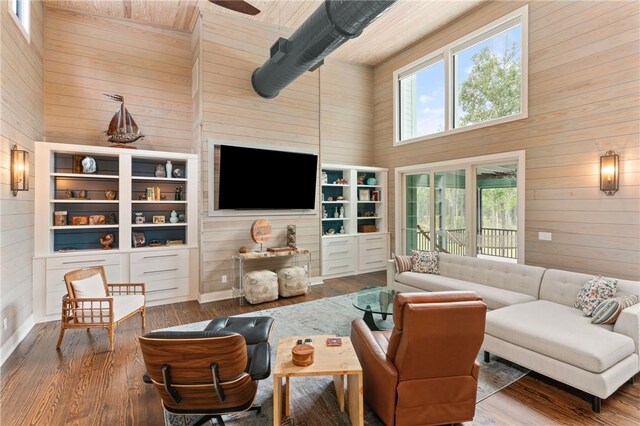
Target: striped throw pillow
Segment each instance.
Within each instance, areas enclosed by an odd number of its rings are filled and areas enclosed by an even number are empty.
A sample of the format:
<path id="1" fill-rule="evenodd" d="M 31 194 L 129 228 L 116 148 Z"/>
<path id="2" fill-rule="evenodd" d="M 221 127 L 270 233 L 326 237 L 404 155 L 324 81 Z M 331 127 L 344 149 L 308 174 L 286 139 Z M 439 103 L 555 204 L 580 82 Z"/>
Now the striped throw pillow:
<path id="1" fill-rule="evenodd" d="M 411 257 L 406 255 L 397 255 L 393 254 L 396 272 L 396 273 L 400 273 L 404 272 L 412 270 L 411 269 Z"/>
<path id="2" fill-rule="evenodd" d="M 640 302 L 637 295 L 630 295 L 628 296 L 620 297 L 604 300 L 596 307 L 593 313 L 593 317 L 591 323 L 596 324 L 613 324 L 623 310 Z"/>

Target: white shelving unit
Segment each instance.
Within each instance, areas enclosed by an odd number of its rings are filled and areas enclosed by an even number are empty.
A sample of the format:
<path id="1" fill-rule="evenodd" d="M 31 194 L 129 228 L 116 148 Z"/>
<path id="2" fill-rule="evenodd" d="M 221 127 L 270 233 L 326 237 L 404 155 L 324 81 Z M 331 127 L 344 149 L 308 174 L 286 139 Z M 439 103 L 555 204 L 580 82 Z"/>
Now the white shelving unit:
<path id="1" fill-rule="evenodd" d="M 326 174 L 326 183 L 321 181 L 322 193 L 322 217 L 321 221 L 322 235 L 322 274 L 326 277 L 342 276 L 384 269 L 389 255 L 389 240 L 387 228 L 387 169 L 382 168 L 327 164 L 322 166 L 322 180 Z M 335 210 L 344 207 L 344 217 L 334 218 Z M 364 184 L 358 184 L 358 176 L 364 176 Z M 346 184 L 333 183 L 339 179 L 346 179 Z M 337 200 L 338 195 L 344 199 Z M 344 228 L 344 233 L 339 232 Z"/>
<path id="2" fill-rule="evenodd" d="M 198 211 L 197 207 L 199 164 L 198 156 L 194 154 L 113 148 L 107 147 L 36 142 L 35 208 L 36 212 L 35 224 L 34 291 L 35 313 L 37 321 L 59 319 L 61 298 L 66 292 L 63 278 L 65 273 L 73 269 L 102 265 L 110 282 L 146 282 L 147 305 L 189 300 L 198 296 Z M 97 225 L 71 225 L 72 216 L 104 215 L 117 222 Z M 73 170 L 74 156 L 95 158 L 97 173 L 78 173 Z M 185 177 L 155 177 L 155 169 L 158 164 L 165 164 L 169 159 L 173 164 L 173 169 L 182 168 Z M 139 200 L 148 187 L 159 188 L 166 200 Z M 99 241 L 101 236 L 109 232 L 116 237 L 111 250 L 103 250 Z M 67 226 L 54 225 L 55 211 L 67 211 Z M 147 245 L 135 248 L 132 237 L 134 232 L 144 232 Z M 169 218 L 172 210 L 185 215 L 185 222 L 171 223 Z M 146 220 L 145 224 L 134 224 L 135 212 L 142 212 Z M 75 197 L 80 190 L 86 191 L 87 199 L 67 198 L 70 190 Z M 118 191 L 115 201 L 106 199 L 106 189 Z M 184 199 L 175 200 L 177 187 L 182 187 Z M 153 216 L 165 216 L 165 223 L 152 223 Z M 167 240 L 183 240 L 183 245 L 164 245 Z M 160 242 L 160 247 L 148 247 L 151 240 Z"/>

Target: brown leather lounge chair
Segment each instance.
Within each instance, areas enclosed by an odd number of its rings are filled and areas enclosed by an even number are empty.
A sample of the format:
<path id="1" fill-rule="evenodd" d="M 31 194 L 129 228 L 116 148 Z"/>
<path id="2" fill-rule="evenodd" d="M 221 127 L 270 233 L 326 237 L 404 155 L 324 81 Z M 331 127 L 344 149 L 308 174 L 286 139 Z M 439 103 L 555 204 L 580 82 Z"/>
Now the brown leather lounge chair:
<path id="1" fill-rule="evenodd" d="M 442 424 L 470 421 L 474 418 L 479 368 L 477 358 L 484 336 L 486 306 L 475 292 L 438 292 L 434 293 L 405 293 L 395 296 L 393 318 L 395 327 L 390 331 L 371 331 L 361 319 L 352 322 L 351 338 L 364 372 L 364 400 L 387 426 Z"/>
<path id="2" fill-rule="evenodd" d="M 259 380 L 270 377 L 270 346 L 267 341 L 274 320 L 269 317 L 245 317 L 243 318 L 221 318 L 213 320 L 203 331 L 161 331 L 153 332 L 139 338 L 147 373 L 145 379 L 153 383 L 161 397 L 163 406 L 167 412 L 175 414 L 203 416 L 194 424 L 201 425 L 214 418 L 220 426 L 224 425 L 221 415 L 244 411 L 260 411 L 260 406 L 253 405 Z"/>

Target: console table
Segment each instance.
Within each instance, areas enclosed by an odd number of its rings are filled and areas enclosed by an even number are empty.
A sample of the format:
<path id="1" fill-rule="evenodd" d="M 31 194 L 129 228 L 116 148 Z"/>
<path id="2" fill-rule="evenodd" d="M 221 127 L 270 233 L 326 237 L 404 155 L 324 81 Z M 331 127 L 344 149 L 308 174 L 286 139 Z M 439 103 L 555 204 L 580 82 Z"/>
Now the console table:
<path id="1" fill-rule="evenodd" d="M 309 285 L 310 265 L 310 250 L 301 248 L 291 248 L 290 250 L 268 251 L 267 250 L 258 252 L 239 253 L 233 256 L 234 264 L 234 275 L 233 279 L 234 285 L 232 289 L 232 297 L 240 299 L 240 305 L 244 305 L 244 294 L 243 285 L 246 262 L 272 260 L 280 258 L 293 258 L 295 262 L 295 266 L 299 266 L 301 256 L 303 258 L 304 266 L 307 272 L 307 285 Z"/>

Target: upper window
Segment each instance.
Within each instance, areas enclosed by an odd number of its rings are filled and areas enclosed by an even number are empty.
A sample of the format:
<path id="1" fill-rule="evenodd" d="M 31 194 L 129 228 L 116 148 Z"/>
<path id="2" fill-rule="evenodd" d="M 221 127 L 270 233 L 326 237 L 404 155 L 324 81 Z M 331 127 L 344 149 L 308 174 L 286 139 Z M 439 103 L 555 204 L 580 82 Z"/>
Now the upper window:
<path id="1" fill-rule="evenodd" d="M 527 6 L 518 10 L 394 72 L 394 93 L 396 109 L 394 116 L 395 143 L 414 142 L 430 138 L 528 117 L 527 115 Z"/>
<path id="2" fill-rule="evenodd" d="M 30 0 L 9 0 L 10 6 L 9 13 L 18 25 L 25 38 L 29 41 L 30 25 Z"/>

